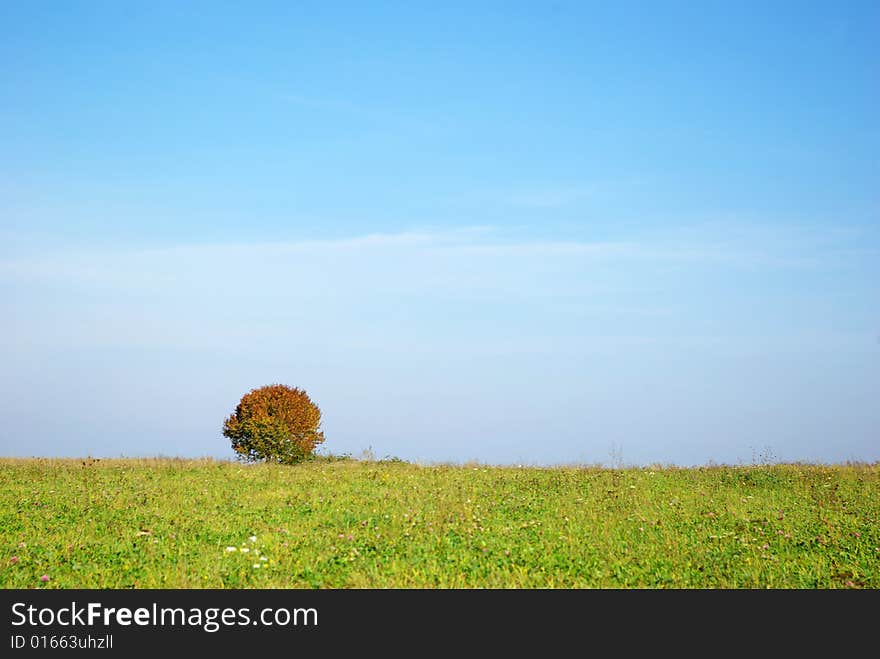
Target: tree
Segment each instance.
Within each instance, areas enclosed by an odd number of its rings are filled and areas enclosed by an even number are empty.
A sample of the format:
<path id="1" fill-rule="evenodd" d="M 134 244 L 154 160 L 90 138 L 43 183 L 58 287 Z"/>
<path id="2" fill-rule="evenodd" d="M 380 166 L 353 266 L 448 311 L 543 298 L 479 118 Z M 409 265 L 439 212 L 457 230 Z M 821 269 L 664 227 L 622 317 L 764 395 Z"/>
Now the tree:
<path id="1" fill-rule="evenodd" d="M 273 384 L 254 389 L 242 397 L 234 412 L 223 423 L 223 435 L 230 439 L 234 450 L 240 459 L 250 462 L 261 461 L 275 462 L 281 464 L 294 464 L 309 458 L 313 453 L 316 446 L 324 441 L 324 435 L 320 430 L 321 412 L 318 406 L 314 404 L 304 390 L 279 384 Z"/>

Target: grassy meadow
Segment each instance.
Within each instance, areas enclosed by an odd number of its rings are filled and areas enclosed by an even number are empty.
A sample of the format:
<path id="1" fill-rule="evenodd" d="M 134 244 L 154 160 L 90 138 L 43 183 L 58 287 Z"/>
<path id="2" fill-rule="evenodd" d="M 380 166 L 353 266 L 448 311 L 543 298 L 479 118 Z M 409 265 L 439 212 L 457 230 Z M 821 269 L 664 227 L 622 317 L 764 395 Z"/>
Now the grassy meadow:
<path id="1" fill-rule="evenodd" d="M 715 466 L 692 468 L 421 466 L 397 461 L 319 460 L 291 467 L 196 460 L 0 459 L 0 588 L 861 588 L 880 589 L 880 464 Z"/>

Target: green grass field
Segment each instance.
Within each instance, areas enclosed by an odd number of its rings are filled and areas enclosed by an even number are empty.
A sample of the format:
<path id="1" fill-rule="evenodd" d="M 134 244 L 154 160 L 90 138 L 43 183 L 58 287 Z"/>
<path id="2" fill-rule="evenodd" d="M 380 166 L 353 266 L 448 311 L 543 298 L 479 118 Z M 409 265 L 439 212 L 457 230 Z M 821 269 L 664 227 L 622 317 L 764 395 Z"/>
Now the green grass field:
<path id="1" fill-rule="evenodd" d="M 394 461 L 322 460 L 291 467 L 183 460 L 94 460 L 0 459 L 0 585 L 4 588 L 851 588 L 880 588 L 880 464 L 835 466 L 801 465 L 715 466 L 702 468 L 515 468 L 482 466 L 421 466 Z"/>

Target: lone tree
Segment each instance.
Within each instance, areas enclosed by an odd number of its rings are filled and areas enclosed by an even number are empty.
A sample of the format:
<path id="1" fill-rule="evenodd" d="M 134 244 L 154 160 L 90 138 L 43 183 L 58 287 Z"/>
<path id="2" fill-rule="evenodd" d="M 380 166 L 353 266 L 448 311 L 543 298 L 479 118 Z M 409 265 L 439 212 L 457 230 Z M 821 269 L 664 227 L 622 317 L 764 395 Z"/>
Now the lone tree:
<path id="1" fill-rule="evenodd" d="M 320 430 L 321 412 L 318 406 L 314 404 L 304 390 L 279 384 L 273 384 L 254 389 L 244 395 L 233 413 L 223 423 L 223 435 L 229 438 L 239 458 L 248 462 L 265 461 L 283 464 L 294 464 L 309 458 L 317 445 L 325 440 Z"/>

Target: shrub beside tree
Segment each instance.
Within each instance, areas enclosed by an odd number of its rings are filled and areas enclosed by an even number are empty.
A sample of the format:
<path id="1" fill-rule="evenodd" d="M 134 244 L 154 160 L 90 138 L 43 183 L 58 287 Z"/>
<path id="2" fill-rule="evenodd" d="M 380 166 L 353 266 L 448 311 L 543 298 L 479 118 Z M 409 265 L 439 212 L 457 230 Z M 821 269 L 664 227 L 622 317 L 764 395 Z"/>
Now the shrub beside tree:
<path id="1" fill-rule="evenodd" d="M 273 384 L 254 389 L 242 397 L 234 412 L 223 423 L 223 435 L 230 439 L 234 450 L 239 458 L 248 462 L 264 461 L 282 464 L 295 464 L 313 456 L 316 446 L 324 442 L 324 435 L 320 429 L 321 411 L 304 390 L 279 384 Z"/>

